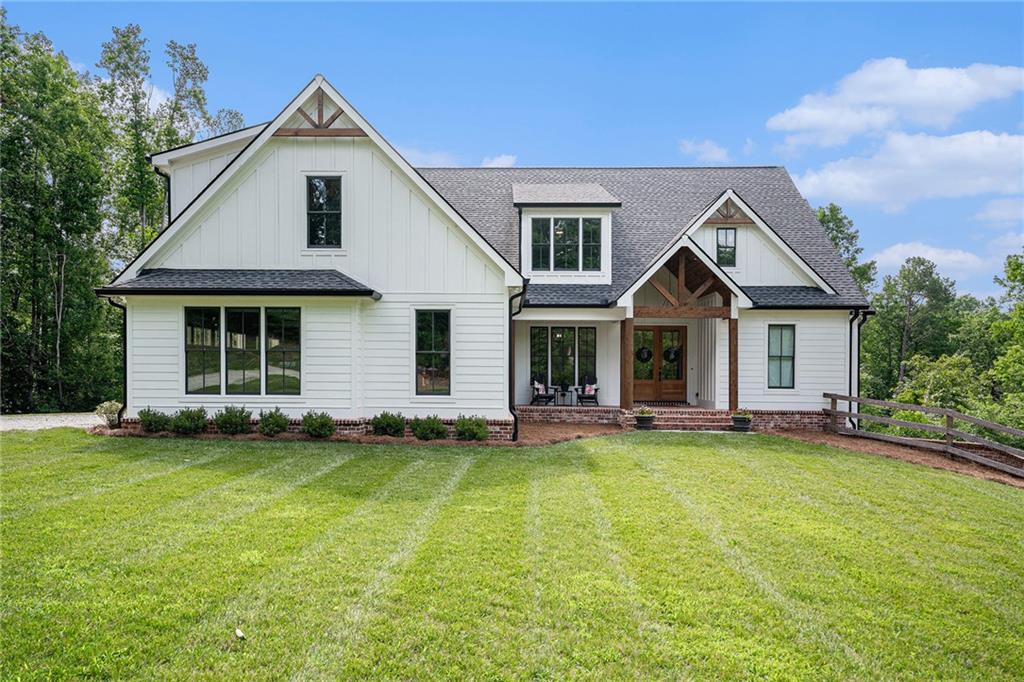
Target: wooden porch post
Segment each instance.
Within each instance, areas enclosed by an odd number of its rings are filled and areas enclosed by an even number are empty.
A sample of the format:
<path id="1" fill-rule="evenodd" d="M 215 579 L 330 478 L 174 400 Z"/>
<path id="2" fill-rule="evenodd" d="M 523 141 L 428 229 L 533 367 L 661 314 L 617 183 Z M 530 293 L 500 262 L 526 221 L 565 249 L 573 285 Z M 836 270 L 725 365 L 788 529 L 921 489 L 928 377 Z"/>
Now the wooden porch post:
<path id="1" fill-rule="evenodd" d="M 729 371 L 729 411 L 736 411 L 738 408 L 738 321 L 736 318 L 730 318 L 728 322 L 728 329 L 729 337 L 728 341 Z"/>
<path id="2" fill-rule="evenodd" d="M 634 351 L 633 344 L 634 318 L 626 317 L 620 324 L 620 407 L 625 410 L 631 410 L 633 406 L 633 355 Z"/>

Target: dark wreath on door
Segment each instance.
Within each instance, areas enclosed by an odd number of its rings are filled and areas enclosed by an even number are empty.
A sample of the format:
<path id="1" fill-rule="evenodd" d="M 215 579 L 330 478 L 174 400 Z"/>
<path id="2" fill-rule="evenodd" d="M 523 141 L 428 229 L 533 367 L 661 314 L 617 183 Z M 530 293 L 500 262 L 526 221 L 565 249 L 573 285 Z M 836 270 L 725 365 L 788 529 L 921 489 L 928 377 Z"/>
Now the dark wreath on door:
<path id="1" fill-rule="evenodd" d="M 681 402 L 686 400 L 686 328 L 682 326 L 660 326 L 656 327 L 638 327 L 634 329 L 634 400 L 665 401 Z"/>

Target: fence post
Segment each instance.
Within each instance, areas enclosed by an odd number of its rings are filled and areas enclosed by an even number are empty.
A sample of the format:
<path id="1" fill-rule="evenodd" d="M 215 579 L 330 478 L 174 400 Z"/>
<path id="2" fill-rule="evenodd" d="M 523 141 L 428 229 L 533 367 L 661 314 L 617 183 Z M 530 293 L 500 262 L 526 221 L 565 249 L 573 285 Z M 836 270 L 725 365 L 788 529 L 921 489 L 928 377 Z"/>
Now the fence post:
<path id="1" fill-rule="evenodd" d="M 831 431 L 836 432 L 838 431 L 838 418 L 835 412 L 837 411 L 838 403 L 837 398 L 832 397 L 830 403 L 831 401 L 831 407 L 832 413 L 830 416 Z"/>
<path id="2" fill-rule="evenodd" d="M 952 434 L 949 432 L 954 429 L 954 418 L 951 414 L 947 414 L 945 420 L 945 426 L 946 430 L 945 435 L 945 440 L 947 448 L 948 449 L 953 447 L 953 441 Z"/>

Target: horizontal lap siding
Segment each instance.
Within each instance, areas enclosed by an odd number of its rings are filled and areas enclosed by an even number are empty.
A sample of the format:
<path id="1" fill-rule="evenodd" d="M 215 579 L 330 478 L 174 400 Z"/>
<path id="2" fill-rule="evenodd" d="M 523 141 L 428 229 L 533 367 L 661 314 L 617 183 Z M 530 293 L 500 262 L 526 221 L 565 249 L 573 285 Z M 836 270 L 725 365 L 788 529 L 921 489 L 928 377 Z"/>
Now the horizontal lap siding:
<path id="1" fill-rule="evenodd" d="M 350 418 L 353 414 L 353 325 L 358 303 L 339 300 L 252 298 L 229 300 L 190 300 L 177 298 L 142 298 L 129 302 L 129 417 L 135 417 L 139 409 L 149 407 L 170 413 L 185 407 L 202 405 L 212 414 L 226 404 L 243 404 L 254 412 L 278 406 L 292 417 L 311 409 L 328 411 L 337 418 Z M 303 390 L 301 396 L 197 396 L 184 394 L 183 360 L 184 348 L 183 309 L 187 306 L 302 306 L 302 370 Z"/>
<path id="2" fill-rule="evenodd" d="M 454 416 L 460 413 L 494 417 L 507 417 L 507 369 L 505 349 L 507 345 L 507 301 L 500 295 L 465 300 L 459 297 L 434 297 L 413 301 L 389 297 L 363 308 L 361 317 L 363 398 L 366 414 L 371 415 L 383 410 L 399 410 L 408 416 L 431 414 Z M 438 309 L 451 307 L 452 313 L 451 347 L 453 372 L 451 397 L 424 397 L 414 395 L 413 319 L 415 309 Z"/>
<path id="3" fill-rule="evenodd" d="M 768 409 L 813 410 L 828 406 L 821 393 L 826 392 L 845 393 L 848 389 L 849 323 L 847 311 L 741 311 L 739 323 L 739 401 L 741 407 L 753 409 Z M 794 324 L 796 328 L 795 389 L 767 389 L 767 357 L 768 345 L 767 332 L 769 324 Z"/>

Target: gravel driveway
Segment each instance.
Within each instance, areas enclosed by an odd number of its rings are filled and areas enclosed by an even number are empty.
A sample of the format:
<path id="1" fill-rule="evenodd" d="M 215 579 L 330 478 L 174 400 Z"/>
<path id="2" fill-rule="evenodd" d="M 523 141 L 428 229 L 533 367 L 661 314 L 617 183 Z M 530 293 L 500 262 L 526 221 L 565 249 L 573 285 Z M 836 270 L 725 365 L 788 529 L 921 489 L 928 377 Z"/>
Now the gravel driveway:
<path id="1" fill-rule="evenodd" d="M 23 430 L 38 430 L 61 427 L 87 428 L 104 423 L 99 417 L 92 413 L 53 413 L 46 414 L 0 415 L 0 431 Z"/>

